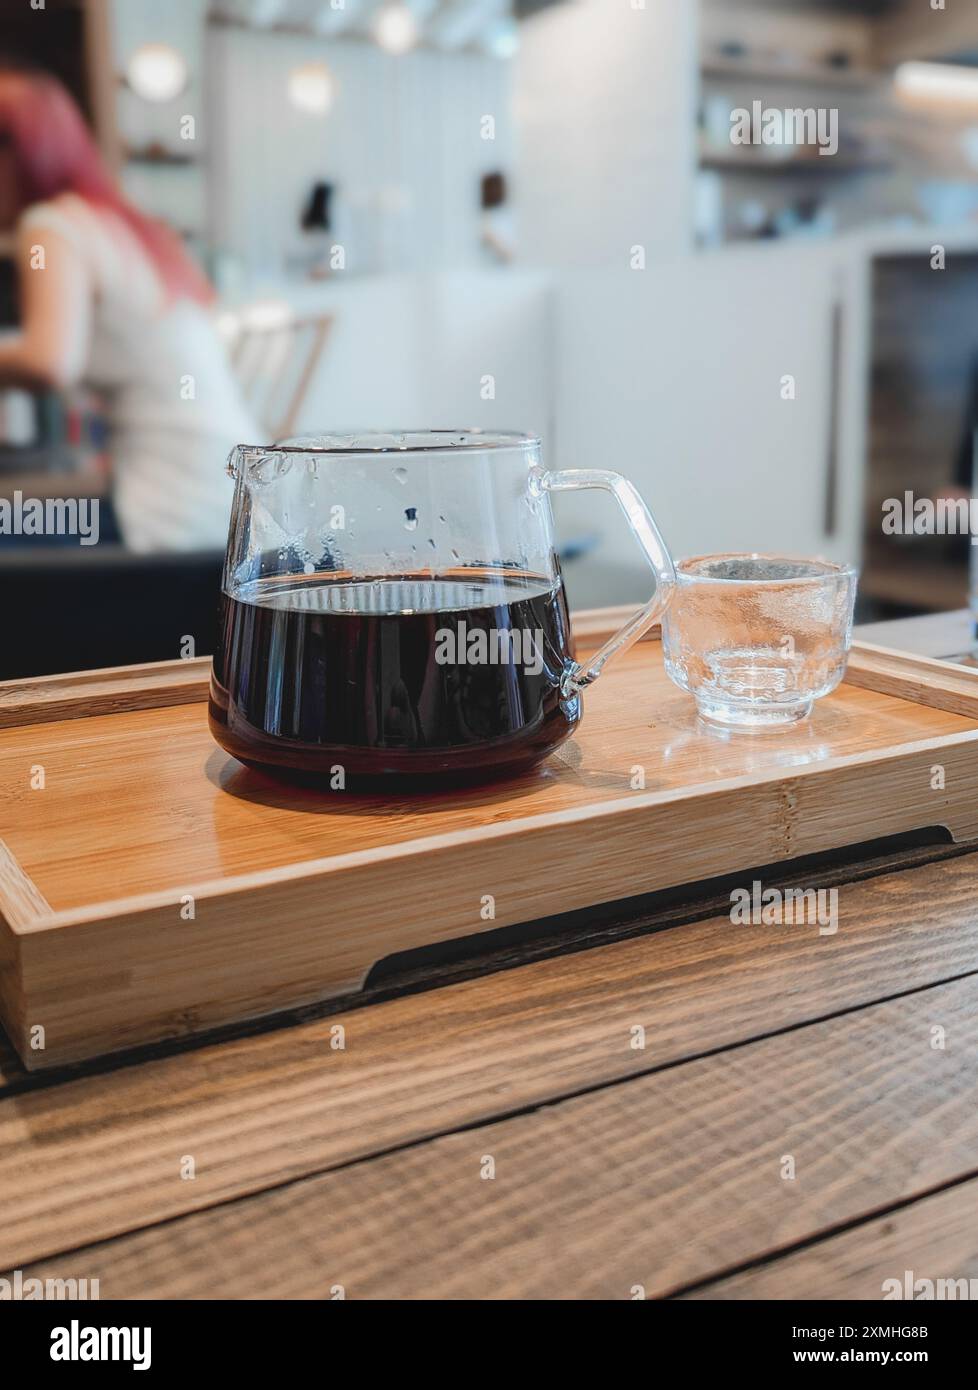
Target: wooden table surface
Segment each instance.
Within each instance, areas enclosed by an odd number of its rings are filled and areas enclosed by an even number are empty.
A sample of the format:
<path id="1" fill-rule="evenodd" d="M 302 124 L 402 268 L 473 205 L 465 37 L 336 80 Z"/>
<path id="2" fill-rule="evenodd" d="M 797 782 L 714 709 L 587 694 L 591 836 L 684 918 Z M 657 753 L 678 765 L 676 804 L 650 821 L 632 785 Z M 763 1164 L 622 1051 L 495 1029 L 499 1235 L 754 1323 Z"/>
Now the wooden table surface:
<path id="1" fill-rule="evenodd" d="M 886 1278 L 978 1276 L 978 853 L 938 841 L 879 845 L 763 871 L 764 885 L 837 887 L 839 930 L 730 925 L 730 882 L 703 884 L 490 939 L 480 956 L 445 949 L 396 964 L 355 1001 L 64 1072 L 27 1075 L 0 1034 L 0 1271 L 40 1277 L 100 1279 L 101 1298 L 749 1298 L 880 1299 Z M 945 616 L 865 631 L 872 642 L 952 655 L 968 643 L 965 616 Z"/>

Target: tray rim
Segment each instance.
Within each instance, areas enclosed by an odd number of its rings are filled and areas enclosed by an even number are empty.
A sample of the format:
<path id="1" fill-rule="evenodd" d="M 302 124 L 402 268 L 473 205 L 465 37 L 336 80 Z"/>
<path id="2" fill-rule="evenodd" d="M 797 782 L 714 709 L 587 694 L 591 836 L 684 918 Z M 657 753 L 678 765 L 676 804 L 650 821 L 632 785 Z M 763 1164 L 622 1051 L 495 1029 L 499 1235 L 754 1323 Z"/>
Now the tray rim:
<path id="1" fill-rule="evenodd" d="M 594 821 L 772 783 L 786 784 L 854 767 L 900 760 L 931 750 L 978 742 L 978 668 L 869 643 L 853 641 L 843 683 L 976 720 L 975 729 L 894 743 L 886 748 L 844 754 L 786 770 L 781 767 L 667 789 L 638 792 L 596 805 L 572 807 L 514 817 L 499 824 L 446 831 L 365 849 L 307 859 L 290 864 L 115 898 L 107 898 L 65 909 L 53 909 L 9 847 L 0 838 L 0 924 L 17 939 L 173 906 L 189 893 L 197 900 L 223 899 L 280 884 L 295 883 L 444 850 L 587 821 Z M 157 663 L 59 674 L 0 683 L 0 730 L 77 718 L 97 718 L 116 713 L 202 702 L 207 696 L 211 657 L 197 657 Z M 630 606 L 577 611 L 571 618 L 576 641 L 600 644 L 634 610 Z M 658 625 L 642 635 L 640 641 L 659 640 Z"/>

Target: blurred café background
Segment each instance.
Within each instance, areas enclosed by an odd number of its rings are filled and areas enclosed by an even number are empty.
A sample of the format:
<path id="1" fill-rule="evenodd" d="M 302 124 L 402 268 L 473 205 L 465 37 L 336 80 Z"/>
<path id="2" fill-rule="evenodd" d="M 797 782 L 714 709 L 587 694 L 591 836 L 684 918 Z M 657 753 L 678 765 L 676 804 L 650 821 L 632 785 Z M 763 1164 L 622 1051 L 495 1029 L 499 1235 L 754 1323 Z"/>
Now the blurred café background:
<path id="1" fill-rule="evenodd" d="M 978 4 L 899 0 L 51 0 L 0 0 L 0 61 L 56 74 L 78 104 L 129 201 L 176 232 L 217 290 L 208 311 L 259 438 L 374 428 L 477 426 L 539 432 L 552 466 L 617 468 L 642 490 L 675 554 L 772 548 L 860 563 L 863 619 L 964 607 L 968 603 L 969 538 L 882 535 L 883 498 L 970 494 L 978 365 Z M 189 634 L 199 655 L 212 647 L 221 546 L 176 533 L 161 547 L 130 546 L 112 503 L 128 440 L 114 425 L 112 392 L 84 374 L 30 385 L 4 380 L 0 354 L 0 503 L 15 497 L 100 498 L 100 539 L 0 534 L 1 678 L 179 656 Z M 562 564 L 574 606 L 644 599 L 650 578 L 612 502 L 559 498 Z M 837 109 L 839 149 L 828 159 L 806 144 L 733 144 L 730 112 L 763 107 Z M 0 324 L 15 334 L 21 306 L 14 225 L 0 230 Z M 156 462 L 181 487 L 178 431 Z"/>

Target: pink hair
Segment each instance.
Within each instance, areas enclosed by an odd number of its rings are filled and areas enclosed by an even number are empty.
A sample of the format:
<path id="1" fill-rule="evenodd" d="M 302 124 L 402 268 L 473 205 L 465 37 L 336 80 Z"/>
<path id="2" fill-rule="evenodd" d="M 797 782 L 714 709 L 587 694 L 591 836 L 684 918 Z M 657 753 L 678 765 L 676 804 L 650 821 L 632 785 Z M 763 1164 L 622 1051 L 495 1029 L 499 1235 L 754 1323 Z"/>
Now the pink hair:
<path id="1" fill-rule="evenodd" d="M 134 233 L 155 267 L 170 299 L 189 297 L 206 304 L 214 298 L 212 287 L 171 230 L 141 213 L 119 191 L 74 100 L 57 80 L 47 74 L 11 68 L 0 69 L 0 136 L 6 136 L 13 151 L 18 180 L 18 196 L 22 209 L 68 192 L 117 215 Z"/>

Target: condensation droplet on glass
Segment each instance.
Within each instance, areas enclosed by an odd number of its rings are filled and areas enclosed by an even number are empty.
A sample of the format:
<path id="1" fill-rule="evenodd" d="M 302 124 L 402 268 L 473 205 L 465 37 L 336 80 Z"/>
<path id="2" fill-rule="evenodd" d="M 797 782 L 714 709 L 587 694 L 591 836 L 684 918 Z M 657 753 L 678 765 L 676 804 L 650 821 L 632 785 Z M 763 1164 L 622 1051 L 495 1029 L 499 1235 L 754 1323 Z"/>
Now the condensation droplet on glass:
<path id="1" fill-rule="evenodd" d="M 452 558 L 457 562 L 460 562 L 461 558 L 460 554 L 454 547 L 451 551 Z"/>
<path id="2" fill-rule="evenodd" d="M 402 466 L 398 466 L 392 471 L 395 478 L 400 484 L 405 485 L 408 480 L 408 472 L 406 468 Z"/>
<path id="3" fill-rule="evenodd" d="M 428 538 L 428 544 L 430 548 L 434 550 L 437 549 L 436 543 L 433 538 Z"/>
<path id="4" fill-rule="evenodd" d="M 303 573 L 307 575 L 314 574 L 316 568 L 314 564 L 307 561 L 303 566 Z"/>
<path id="5" fill-rule="evenodd" d="M 415 507 L 407 507 L 404 512 L 405 518 L 404 526 L 406 530 L 411 531 L 416 530 L 418 525 L 417 510 Z"/>
<path id="6" fill-rule="evenodd" d="M 441 523 L 446 523 L 446 517 L 440 513 L 437 520 Z"/>

